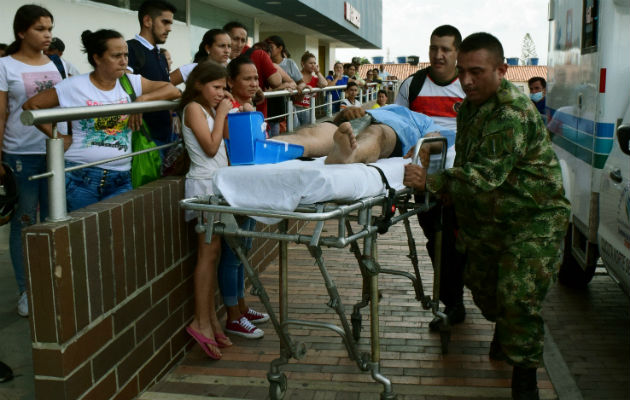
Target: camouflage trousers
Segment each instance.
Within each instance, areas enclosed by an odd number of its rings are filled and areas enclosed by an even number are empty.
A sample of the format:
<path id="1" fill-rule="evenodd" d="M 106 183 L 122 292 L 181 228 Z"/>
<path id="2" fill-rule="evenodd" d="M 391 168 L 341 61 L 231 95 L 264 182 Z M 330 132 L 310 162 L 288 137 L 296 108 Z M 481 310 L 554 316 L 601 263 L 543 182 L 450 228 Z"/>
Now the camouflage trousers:
<path id="1" fill-rule="evenodd" d="M 551 283 L 555 281 L 562 256 L 560 250 L 562 239 L 559 235 L 555 238 L 538 238 L 512 245 L 499 252 L 494 245 L 492 250 L 482 244 L 475 248 L 467 247 L 468 257 L 464 273 L 464 283 L 471 290 L 475 304 L 480 308 L 485 318 L 496 323 L 496 332 L 499 343 L 510 364 L 526 368 L 538 367 L 542 361 L 544 337 L 543 319 L 541 315 L 542 305 Z"/>

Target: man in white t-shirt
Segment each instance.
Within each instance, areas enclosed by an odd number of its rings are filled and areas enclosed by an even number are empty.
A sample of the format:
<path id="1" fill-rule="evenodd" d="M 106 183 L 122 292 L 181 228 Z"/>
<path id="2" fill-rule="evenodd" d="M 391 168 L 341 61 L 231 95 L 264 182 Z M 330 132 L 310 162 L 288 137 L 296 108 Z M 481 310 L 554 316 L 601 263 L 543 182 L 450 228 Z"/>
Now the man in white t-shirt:
<path id="1" fill-rule="evenodd" d="M 456 133 L 456 120 L 458 109 L 465 96 L 459 80 L 456 65 L 459 45 L 462 40 L 460 32 L 452 25 L 444 25 L 435 29 L 431 34 L 429 52 L 430 66 L 417 72 L 403 81 L 394 103 L 431 117 L 439 126 Z M 418 215 L 420 224 L 427 239 L 427 248 L 432 261 L 435 255 L 436 222 L 440 217 L 442 211 L 442 226 L 443 230 L 441 255 L 441 270 L 440 299 L 445 305 L 445 310 L 450 324 L 462 323 L 465 318 L 465 308 L 463 304 L 463 272 L 465 261 L 465 255 L 457 251 L 455 246 L 457 225 L 453 206 L 445 204 Z M 454 145 L 448 149 L 446 168 L 452 167 L 455 156 Z M 429 325 L 430 331 L 438 331 L 441 321 L 436 317 Z"/>

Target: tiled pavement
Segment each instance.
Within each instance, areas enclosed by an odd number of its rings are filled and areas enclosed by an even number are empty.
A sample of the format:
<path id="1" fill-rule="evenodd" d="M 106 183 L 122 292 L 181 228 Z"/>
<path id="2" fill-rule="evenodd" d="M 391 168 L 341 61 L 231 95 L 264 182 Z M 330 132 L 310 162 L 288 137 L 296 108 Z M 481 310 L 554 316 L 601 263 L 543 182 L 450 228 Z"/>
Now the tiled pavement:
<path id="1" fill-rule="evenodd" d="M 543 314 L 548 330 L 552 333 L 554 341 L 560 352 L 584 399 L 626 400 L 630 399 L 630 299 L 611 279 L 601 266 L 586 290 L 574 290 L 558 285 L 551 290 L 546 300 Z"/>
<path id="2" fill-rule="evenodd" d="M 422 399 L 509 398 L 510 369 L 503 363 L 489 362 L 486 355 L 493 327 L 481 317 L 466 292 L 468 317 L 465 323 L 455 328 L 448 356 L 440 356 L 438 335 L 428 334 L 427 325 L 432 316 L 415 302 L 410 284 L 400 277 L 382 276 L 379 283 L 384 295 L 381 301 L 381 334 L 383 341 L 382 355 L 384 372 L 394 381 L 394 388 L 401 399 Z M 544 398 L 555 398 L 557 394 L 561 400 L 630 400 L 630 300 L 610 278 L 599 270 L 586 291 L 574 291 L 557 284 L 549 291 L 544 310 L 544 318 L 556 349 L 546 343 L 545 360 L 556 391 L 542 368 L 538 374 Z M 147 400 L 194 400 L 212 395 L 216 398 L 265 399 L 268 389 L 266 374 L 270 361 L 278 356 L 278 341 L 269 323 L 262 326 L 267 334 L 260 342 L 235 339 L 236 345 L 226 350 L 221 361 L 210 361 L 195 345 L 180 365 L 141 398 Z M 289 377 L 287 399 L 376 399 L 383 388 L 349 361 L 340 340 L 329 331 L 309 330 L 293 331 L 302 336 L 309 349 L 305 358 L 282 368 Z M 0 384 L 0 400 L 33 399 L 33 376 L 28 321 L 15 315 L 15 286 L 8 253 L 8 225 L 0 228 L 0 359 L 9 363 L 18 377 L 12 381 Z M 294 318 L 298 313 L 314 315 L 333 322 L 332 313 L 325 305 L 327 298 L 321 277 L 304 247 L 290 245 L 292 308 Z M 346 250 L 327 249 L 324 256 L 330 271 L 337 279 L 346 309 L 350 310 L 360 291 L 356 263 Z M 404 256 L 408 252 L 402 227 L 396 226 L 378 242 L 383 266 L 412 269 Z M 412 223 L 420 254 L 424 283 L 429 292 L 432 274 L 417 225 Z M 261 276 L 275 304 L 277 299 L 277 265 L 271 265 Z M 365 331 L 368 326 L 367 311 L 363 312 L 364 333 L 360 343 L 363 351 L 370 350 Z M 566 363 L 568 370 L 563 372 L 557 365 Z M 259 303 L 250 295 L 251 303 L 260 309 Z"/>
<path id="3" fill-rule="evenodd" d="M 380 305 L 381 372 L 391 379 L 399 399 L 505 399 L 510 397 L 511 368 L 505 362 L 490 362 L 487 356 L 494 326 L 485 320 L 473 304 L 469 292 L 464 296 L 468 312 L 466 322 L 454 328 L 447 356 L 441 354 L 439 334 L 428 333 L 428 324 L 432 318 L 430 311 L 425 311 L 415 299 L 411 283 L 405 278 L 380 274 L 379 283 L 383 296 Z M 223 351 L 223 360 L 210 361 L 196 345 L 182 363 L 141 398 L 145 400 L 174 399 L 196 399 L 202 396 L 247 399 L 265 399 L 269 390 L 266 376 L 270 361 L 279 356 L 279 342 L 271 324 L 262 325 L 266 337 L 257 341 L 236 338 L 234 346 Z M 303 359 L 281 367 L 288 379 L 287 399 L 378 399 L 383 386 L 374 382 L 368 372 L 361 372 L 348 357 L 340 338 L 334 332 L 307 328 L 290 330 L 306 343 L 308 351 Z M 328 298 L 320 273 L 304 246 L 291 244 L 289 248 L 289 317 L 336 322 L 336 315 L 326 305 Z M 324 254 L 329 272 L 333 275 L 349 316 L 353 304 L 359 300 L 361 279 L 354 256 L 346 249 L 326 249 Z M 408 248 L 402 224 L 398 224 L 379 240 L 379 261 L 383 268 L 413 270 L 407 256 Z M 421 267 L 425 289 L 431 292 L 432 270 L 424 247 L 423 236 L 416 224 L 412 224 L 420 253 Z M 278 265 L 272 265 L 260 276 L 274 304 L 278 304 Z M 557 398 L 545 368 L 537 371 L 542 400 Z M 361 351 L 369 351 L 369 316 L 364 308 Z"/>

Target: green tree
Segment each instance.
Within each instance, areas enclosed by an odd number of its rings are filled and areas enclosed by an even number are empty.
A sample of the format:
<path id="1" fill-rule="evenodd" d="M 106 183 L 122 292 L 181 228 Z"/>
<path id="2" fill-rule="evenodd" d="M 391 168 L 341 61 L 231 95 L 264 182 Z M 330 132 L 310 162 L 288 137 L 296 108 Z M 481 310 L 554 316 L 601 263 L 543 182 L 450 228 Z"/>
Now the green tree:
<path id="1" fill-rule="evenodd" d="M 522 51 L 520 60 L 522 65 L 527 65 L 527 58 L 537 58 L 536 48 L 535 44 L 529 33 L 526 33 L 523 39 L 522 46 Z"/>

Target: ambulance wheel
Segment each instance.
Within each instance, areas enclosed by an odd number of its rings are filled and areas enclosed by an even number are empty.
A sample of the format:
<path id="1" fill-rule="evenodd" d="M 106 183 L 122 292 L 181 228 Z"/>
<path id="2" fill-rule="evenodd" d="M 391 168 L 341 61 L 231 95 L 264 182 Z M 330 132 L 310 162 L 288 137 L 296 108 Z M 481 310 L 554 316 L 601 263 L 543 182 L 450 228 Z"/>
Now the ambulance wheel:
<path id="1" fill-rule="evenodd" d="M 580 263 L 576 260 L 571 251 L 572 241 L 572 235 L 573 229 L 571 225 L 565 237 L 563 252 L 563 259 L 559 271 L 558 280 L 564 285 L 571 288 L 580 289 L 585 288 L 592 279 L 595 273 L 596 263 L 591 263 L 594 265 L 588 265 L 585 270 L 581 267 Z"/>

